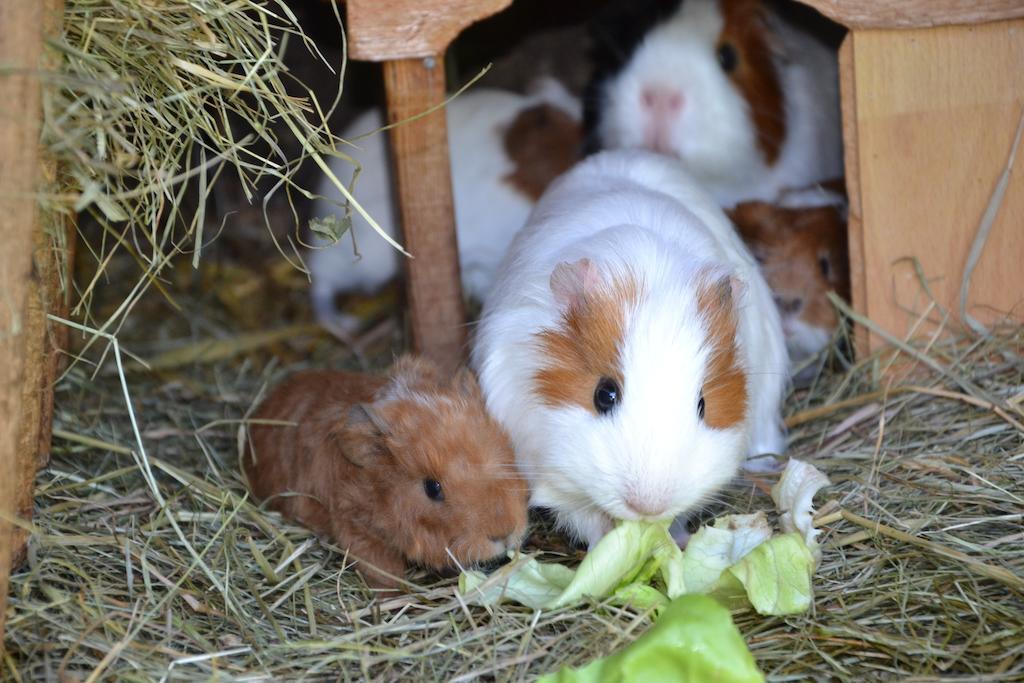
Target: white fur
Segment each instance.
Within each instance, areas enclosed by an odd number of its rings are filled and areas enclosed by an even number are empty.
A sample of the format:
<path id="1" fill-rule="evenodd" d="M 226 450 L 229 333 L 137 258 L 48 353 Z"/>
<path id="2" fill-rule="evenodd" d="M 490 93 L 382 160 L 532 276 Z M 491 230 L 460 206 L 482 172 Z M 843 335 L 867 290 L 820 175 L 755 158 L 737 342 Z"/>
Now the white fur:
<path id="1" fill-rule="evenodd" d="M 482 300 L 492 283 L 497 266 L 514 234 L 526 221 L 534 202 L 502 179 L 514 169 L 503 148 L 503 132 L 522 110 L 543 102 L 559 108 L 575 118 L 580 118 L 579 103 L 556 81 L 544 78 L 530 96 L 490 89 L 471 90 L 454 99 L 447 107 L 447 117 L 455 212 L 463 286 L 466 294 Z M 312 281 L 311 295 L 316 316 L 329 329 L 350 330 L 358 321 L 338 313 L 333 302 L 336 293 L 355 291 L 373 292 L 398 274 L 401 255 L 375 233 L 368 223 L 353 211 L 353 233 L 360 256 L 355 255 L 351 236 L 347 234 L 336 245 L 311 249 L 308 260 Z M 363 165 L 354 190 L 355 197 L 388 234 L 399 239 L 397 211 L 384 133 L 376 133 L 343 150 Z M 317 218 L 340 213 L 341 194 L 326 177 L 317 192 L 328 199 L 316 202 L 311 215 Z M 362 115 L 340 136 L 346 140 L 382 127 L 382 112 L 375 108 Z M 347 161 L 332 159 L 331 170 L 344 181 L 351 168 Z"/>
<path id="2" fill-rule="evenodd" d="M 602 91 L 603 109 L 599 131 L 603 148 L 643 147 L 645 121 L 641 106 L 641 92 L 650 87 L 681 89 L 684 105 L 670 132 L 670 146 L 692 174 L 723 206 L 730 207 L 743 200 L 775 200 L 782 190 L 840 177 L 843 173 L 836 56 L 812 37 L 772 15 L 770 25 L 780 52 L 774 60 L 783 93 L 787 135 L 775 164 L 768 166 L 758 146 L 749 104 L 718 64 L 715 52 L 723 21 L 716 0 L 686 0 L 675 15 L 649 32 L 624 69 L 606 83 Z"/>
<path id="3" fill-rule="evenodd" d="M 472 357 L 490 411 L 511 434 L 520 468 L 531 484 L 533 505 L 554 508 L 562 526 L 592 544 L 610 528 L 612 518 L 636 518 L 623 501 L 631 493 L 662 506 L 665 518 L 684 514 L 706 501 L 737 472 L 745 456 L 784 450 L 780 413 L 788 362 L 777 310 L 755 262 L 720 209 L 674 159 L 635 149 L 598 153 L 552 184 L 505 257 L 478 328 Z M 588 258 L 601 270 L 603 280 L 630 273 L 641 280 L 643 293 L 637 305 L 626 312 L 626 332 L 620 351 L 623 375 L 622 402 L 610 414 L 600 417 L 579 407 L 550 408 L 539 401 L 533 377 L 546 362 L 534 336 L 543 329 L 558 328 L 561 313 L 550 288 L 550 277 L 557 264 Z M 709 268 L 720 275 L 731 274 L 740 281 L 734 295 L 739 315 L 739 346 L 749 394 L 748 417 L 737 429 L 712 430 L 698 419 L 696 408 L 709 356 L 705 326 L 695 300 L 702 276 Z"/>

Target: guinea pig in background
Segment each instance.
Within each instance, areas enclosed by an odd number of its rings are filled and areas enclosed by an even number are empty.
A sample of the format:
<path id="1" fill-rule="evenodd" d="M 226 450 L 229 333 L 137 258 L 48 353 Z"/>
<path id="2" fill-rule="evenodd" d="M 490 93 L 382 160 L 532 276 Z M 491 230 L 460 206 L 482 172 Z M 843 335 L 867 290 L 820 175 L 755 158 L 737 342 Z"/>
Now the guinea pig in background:
<path id="1" fill-rule="evenodd" d="M 835 203 L 816 206 L 783 206 L 760 202 L 745 202 L 728 213 L 761 266 L 762 273 L 771 289 L 782 319 L 782 325 L 790 357 L 796 368 L 823 350 L 833 337 L 840 323 L 839 316 L 826 294 L 831 291 L 848 300 L 850 292 L 846 223 L 842 204 Z M 805 369 L 813 375 L 815 367 Z M 806 378 L 798 375 L 798 382 Z"/>
<path id="2" fill-rule="evenodd" d="M 576 162 L 581 145 L 579 102 L 555 80 L 543 78 L 530 95 L 487 89 L 468 90 L 446 105 L 456 224 L 463 286 L 467 295 L 481 301 L 492 283 L 497 266 L 514 234 L 521 227 L 549 181 Z M 402 256 L 376 233 L 362 217 L 352 212 L 352 229 L 360 256 L 355 255 L 351 235 L 347 234 L 334 246 L 312 249 L 307 258 L 312 280 L 311 299 L 318 319 L 328 330 L 351 331 L 360 321 L 335 310 L 335 295 L 351 291 L 373 292 L 398 274 Z M 401 241 L 385 134 L 376 134 L 354 143 L 358 148 L 344 150 L 363 165 L 354 190 L 355 197 L 388 234 Z M 314 218 L 341 212 L 339 191 L 325 178 L 317 192 L 335 202 L 320 200 L 313 207 Z M 380 128 L 384 124 L 381 110 L 373 109 L 361 116 L 341 136 L 345 139 Z M 349 168 L 347 162 L 334 159 L 331 168 L 340 178 Z"/>
<path id="3" fill-rule="evenodd" d="M 531 504 L 553 509 L 560 526 L 592 546 L 610 529 L 615 519 L 667 519 L 685 515 L 712 498 L 737 472 L 747 457 L 784 450 L 780 406 L 788 376 L 788 361 L 778 313 L 756 263 L 721 210 L 673 158 L 640 150 L 618 150 L 591 156 L 552 184 L 506 255 L 476 331 L 471 355 L 489 410 L 511 435 L 520 469 L 531 485 Z"/>
<path id="4" fill-rule="evenodd" d="M 615 0 L 593 25 L 594 74 L 585 94 L 584 120 L 587 150 L 640 146 L 677 157 L 723 207 L 748 199 L 775 200 L 784 188 L 799 187 L 843 175 L 836 53 L 802 28 L 783 19 L 773 5 L 761 0 Z"/>
<path id="5" fill-rule="evenodd" d="M 327 370 L 296 373 L 277 386 L 256 411 L 253 419 L 295 423 L 280 425 L 253 424 L 243 465 L 252 492 L 272 509 L 347 548 L 369 584 L 378 587 L 394 587 L 409 562 L 435 569 L 469 565 L 501 555 L 519 545 L 526 528 L 526 483 L 518 476 L 508 437 L 486 412 L 479 386 L 468 369 L 447 380 L 427 361 L 406 356 L 397 361 L 387 378 Z"/>

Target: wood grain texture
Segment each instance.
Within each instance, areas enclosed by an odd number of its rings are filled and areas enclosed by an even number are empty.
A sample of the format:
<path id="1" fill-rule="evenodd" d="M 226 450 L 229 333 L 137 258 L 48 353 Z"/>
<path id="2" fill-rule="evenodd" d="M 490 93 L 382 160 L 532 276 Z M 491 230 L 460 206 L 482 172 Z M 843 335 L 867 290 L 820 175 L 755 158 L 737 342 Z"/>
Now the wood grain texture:
<path id="1" fill-rule="evenodd" d="M 54 385 L 61 366 L 60 350 L 67 347 L 68 327 L 48 323 L 47 314 L 67 316 L 70 288 L 66 288 L 73 260 L 75 233 L 73 223 L 61 214 L 39 215 L 34 231 L 33 276 L 29 282 L 24 330 L 26 362 L 21 404 L 18 473 L 15 480 L 20 482 L 16 495 L 16 513 L 23 519 L 31 519 L 34 494 L 35 473 L 49 462 L 53 414 Z M 47 0 L 44 16 L 44 36 L 59 30 L 63 14 L 63 0 Z M 56 183 L 57 170 L 54 160 L 43 153 L 38 162 L 38 180 L 43 187 Z M 15 529 L 11 565 L 16 568 L 23 560 L 28 538 L 27 530 Z M 43 50 L 40 61 L 41 68 L 49 70 L 59 66 L 58 56 L 53 51 Z"/>
<path id="2" fill-rule="evenodd" d="M 31 487 L 32 482 L 19 479 L 20 463 L 25 454 L 19 452 L 22 393 L 26 362 L 26 310 L 38 212 L 34 192 L 38 174 L 38 147 L 41 113 L 37 72 L 43 41 L 45 6 L 36 0 L 6 0 L 0 3 L 0 26 L 6 27 L 0 34 L 0 93 L 0 243 L 3 247 L 0 251 L 0 643 L 2 639 L 13 537 L 9 520 L 13 518 L 17 494 L 26 484 Z"/>
<path id="3" fill-rule="evenodd" d="M 452 370 L 463 361 L 465 348 L 465 316 L 460 278 L 445 114 L 442 109 L 390 130 L 391 147 L 405 247 L 414 258 L 406 260 L 408 298 L 414 349 L 439 363 L 442 367 Z M 429 60 L 413 59 L 384 62 L 384 72 L 389 122 L 396 122 L 421 113 L 444 100 L 446 91 L 442 57 Z"/>
<path id="4" fill-rule="evenodd" d="M 844 146 L 845 184 L 848 200 L 848 254 L 850 265 L 851 304 L 855 310 L 862 313 L 866 311 L 866 289 L 862 217 L 859 174 L 859 151 L 857 142 L 856 93 L 854 74 L 853 40 L 852 33 L 846 36 L 841 44 L 838 57 L 840 82 L 841 112 Z M 858 325 L 854 330 L 854 344 L 856 352 L 864 352 L 869 348 L 866 328 Z"/>
<path id="5" fill-rule="evenodd" d="M 856 306 L 886 330 L 903 336 L 930 302 L 909 259 L 917 258 L 939 305 L 955 316 L 966 258 L 977 228 L 1007 159 L 1024 102 L 1024 19 L 976 25 L 897 31 L 854 31 L 852 49 L 856 132 L 854 185 L 858 187 L 863 251 L 860 257 L 864 291 Z M 986 324 L 1007 317 L 1024 321 L 1024 228 L 1024 169 L 1019 158 L 993 229 L 973 276 L 968 311 Z M 926 324 L 917 333 L 930 332 Z"/>
<path id="6" fill-rule="evenodd" d="M 1024 2 L 1018 0 L 800 0 L 840 24 L 852 29 L 877 28 L 922 28 L 936 26 L 975 24 L 1024 17 Z"/>
<path id="7" fill-rule="evenodd" d="M 509 6 L 512 0 L 349 0 L 347 4 L 348 53 L 350 58 L 359 60 L 378 61 L 428 57 L 443 54 L 451 42 L 464 28 Z"/>

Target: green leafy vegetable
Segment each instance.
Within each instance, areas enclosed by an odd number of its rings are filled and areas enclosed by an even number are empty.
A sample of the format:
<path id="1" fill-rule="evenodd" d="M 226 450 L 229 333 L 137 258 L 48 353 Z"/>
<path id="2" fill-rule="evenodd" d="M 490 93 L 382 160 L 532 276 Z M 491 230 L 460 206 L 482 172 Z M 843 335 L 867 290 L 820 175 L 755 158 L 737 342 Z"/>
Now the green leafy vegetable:
<path id="1" fill-rule="evenodd" d="M 578 670 L 566 668 L 540 678 L 538 683 L 644 683 L 662 681 L 702 683 L 708 681 L 723 683 L 756 683 L 764 680 L 727 610 L 710 598 L 698 595 L 687 595 L 676 599 L 664 609 L 654 626 L 634 642 L 617 653 L 595 661 Z"/>
<path id="2" fill-rule="evenodd" d="M 639 609 L 662 609 L 671 600 L 687 594 L 709 594 L 730 605 L 750 604 L 759 614 L 778 615 L 806 612 L 813 597 L 811 580 L 817 561 L 816 531 L 811 522 L 811 498 L 829 480 L 812 466 L 792 460 L 772 493 L 783 515 L 784 535 L 774 536 L 764 513 L 726 515 L 692 535 L 685 551 L 680 550 L 669 533 L 669 522 L 623 521 L 589 552 L 576 571 L 558 564 L 542 564 L 530 557 L 521 557 L 489 576 L 474 570 L 460 576 L 460 591 L 470 603 L 493 604 L 507 599 L 537 609 L 556 608 L 577 603 L 589 596 L 595 599 L 612 598 L 615 603 L 630 604 Z"/>

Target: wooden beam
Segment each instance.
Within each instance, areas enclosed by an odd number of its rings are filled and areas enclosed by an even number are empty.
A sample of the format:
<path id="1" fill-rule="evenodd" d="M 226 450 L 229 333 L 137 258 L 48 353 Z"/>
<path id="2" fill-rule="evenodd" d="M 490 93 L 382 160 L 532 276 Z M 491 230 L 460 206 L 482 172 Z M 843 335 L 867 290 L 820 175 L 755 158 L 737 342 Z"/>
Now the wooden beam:
<path id="1" fill-rule="evenodd" d="M 834 21 L 852 29 L 881 28 L 922 28 L 936 26 L 976 24 L 1024 17 L 1024 3 L 1018 0 L 798 0 L 804 4 L 811 6 Z"/>
<path id="2" fill-rule="evenodd" d="M 441 110 L 391 129 L 392 157 L 405 248 L 414 258 L 406 261 L 408 298 L 414 349 L 453 369 L 464 361 L 466 330 L 460 277 L 445 114 Z M 417 116 L 445 100 L 444 54 L 450 42 L 466 27 L 507 7 L 512 0 L 348 0 L 346 7 L 350 58 L 383 62 L 389 122 L 393 123 Z"/>
<path id="3" fill-rule="evenodd" d="M 846 188 L 848 199 L 848 255 L 850 263 L 851 304 L 855 310 L 862 313 L 866 311 L 866 290 L 861 198 L 860 190 L 859 151 L 857 142 L 856 93 L 854 73 L 853 41 L 852 33 L 845 37 L 840 47 L 838 58 L 840 83 L 842 128 L 844 144 L 844 156 Z M 857 325 L 854 330 L 854 346 L 858 354 L 866 353 L 869 347 L 867 329 Z"/>
<path id="4" fill-rule="evenodd" d="M 22 393 L 27 359 L 28 338 L 26 333 L 27 307 L 38 212 L 35 190 L 39 179 L 38 146 L 41 119 L 39 66 L 43 43 L 46 7 L 37 0 L 6 0 L 0 3 L 0 76 L 0 243 L 3 247 L 0 251 L 0 638 L 1 642 L 7 598 L 9 573 L 13 539 L 11 521 L 16 512 L 16 496 L 25 483 L 20 477 L 23 454 L 19 451 Z"/>
<path id="5" fill-rule="evenodd" d="M 36 472 L 49 463 L 53 415 L 54 384 L 61 368 L 61 350 L 67 347 L 68 327 L 48 323 L 47 313 L 63 317 L 67 315 L 70 299 L 70 280 L 76 236 L 74 222 L 55 212 L 39 216 L 34 231 L 33 275 L 29 284 L 25 325 L 26 361 L 21 407 L 18 474 L 15 506 L 18 516 L 26 520 L 31 518 L 34 500 L 34 483 Z M 63 0 L 45 0 L 44 36 L 59 32 L 63 14 Z M 57 180 L 56 162 L 43 152 L 38 162 L 39 170 L 38 181 L 42 187 L 53 186 Z M 12 549 L 11 566 L 16 568 L 23 561 L 29 533 L 22 529 L 15 529 Z M 59 57 L 55 52 L 44 49 L 40 59 L 40 67 L 47 70 L 59 68 Z"/>
<path id="6" fill-rule="evenodd" d="M 347 4 L 348 48 L 349 57 L 357 60 L 378 61 L 429 57 L 443 53 L 451 42 L 464 28 L 509 6 L 512 0 L 350 0 Z"/>
<path id="7" fill-rule="evenodd" d="M 439 110 L 429 115 L 391 129 L 391 146 L 405 246 L 414 258 L 405 260 L 407 271 L 407 286 L 414 349 L 453 370 L 465 359 L 465 315 L 460 278 L 445 113 Z M 445 99 L 445 82 L 443 61 L 439 55 L 435 58 L 388 61 L 383 65 L 390 123 L 419 114 Z"/>
<path id="8" fill-rule="evenodd" d="M 883 328 L 902 337 L 932 301 L 921 284 L 912 259 L 919 263 L 938 306 L 956 317 L 966 258 L 982 217 L 1007 162 L 1024 101 L 1024 19 L 969 26 L 951 26 L 926 29 L 853 31 L 852 38 L 852 91 L 844 87 L 844 96 L 852 100 L 855 135 L 846 142 L 856 150 L 847 160 L 863 252 L 851 269 L 863 279 L 860 297 L 854 287 L 855 306 Z M 1020 263 L 1024 248 L 1024 150 L 1018 150 L 1018 162 L 973 277 L 967 311 L 986 324 L 1007 317 L 1024 321 L 1024 270 Z M 850 246 L 856 247 L 858 224 L 855 220 Z M 927 323 L 916 331 L 925 335 L 932 330 Z M 872 339 L 871 346 L 878 348 L 880 340 Z"/>

